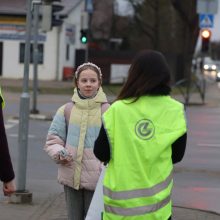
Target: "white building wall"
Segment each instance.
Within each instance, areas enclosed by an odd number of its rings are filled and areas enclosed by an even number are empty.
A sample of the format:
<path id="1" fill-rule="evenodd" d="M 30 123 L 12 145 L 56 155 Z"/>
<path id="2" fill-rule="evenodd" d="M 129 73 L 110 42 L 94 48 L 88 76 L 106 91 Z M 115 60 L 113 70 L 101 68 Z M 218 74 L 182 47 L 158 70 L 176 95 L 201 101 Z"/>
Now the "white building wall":
<path id="1" fill-rule="evenodd" d="M 86 45 L 83 45 L 80 41 L 80 37 L 81 21 L 81 14 L 84 10 L 84 1 L 82 1 L 80 5 L 75 9 L 70 14 L 67 20 L 66 21 L 67 23 L 74 24 L 76 28 L 75 37 L 75 45 L 74 43 L 71 47 L 71 50 L 75 51 L 77 49 L 82 49 L 86 47 Z M 73 53 L 73 59 L 75 62 L 75 53 Z"/>
<path id="2" fill-rule="evenodd" d="M 57 75 L 56 69 L 58 60 L 57 55 L 58 51 L 57 44 L 57 37 L 58 28 L 53 28 L 52 31 L 48 32 L 47 33 L 46 41 L 44 43 L 44 60 L 43 64 L 38 64 L 38 78 L 42 80 L 56 80 L 56 73 Z M 31 70 L 30 73 L 30 77 L 32 80 L 33 76 L 33 65 L 30 65 Z"/>
<path id="3" fill-rule="evenodd" d="M 3 40 L 3 51 L 2 72 L 2 76 L 6 78 L 10 78 L 17 79 L 23 78 L 24 74 L 24 64 L 19 62 L 19 55 L 20 43 L 26 43 L 23 41 L 7 40 Z M 56 72 L 57 58 L 58 60 L 57 53 L 57 28 L 53 28 L 53 30 L 47 33 L 46 40 L 45 42 L 38 42 L 39 44 L 43 43 L 44 45 L 44 60 L 43 64 L 38 64 L 38 78 L 42 80 L 55 80 L 56 78 Z M 29 68 L 29 78 L 33 80 L 33 64 L 30 63 Z"/>
<path id="4" fill-rule="evenodd" d="M 20 64 L 19 61 L 19 41 L 5 40 L 3 41 L 3 45 L 2 70 L 2 75 L 3 77 L 12 78 L 22 78 L 23 76 L 23 70 L 24 72 L 23 64 Z"/>
<path id="5" fill-rule="evenodd" d="M 74 69 L 76 68 L 75 63 L 75 51 L 76 49 L 80 49 L 85 47 L 85 45 L 82 45 L 80 41 L 81 18 L 81 13 L 84 9 L 84 1 L 81 1 L 69 14 L 67 19 L 65 19 L 64 23 L 61 30 L 60 37 L 60 54 L 59 52 L 60 58 L 60 62 L 59 70 L 60 74 L 59 75 L 59 79 L 62 79 L 63 69 L 65 67 L 71 67 Z M 66 27 L 68 26 L 74 26 L 75 28 L 74 37 L 75 41 L 70 43 L 66 37 Z M 69 44 L 69 60 L 66 60 L 66 52 L 67 44 Z"/>
<path id="6" fill-rule="evenodd" d="M 45 34 L 46 36 L 46 42 L 38 42 L 39 44 L 44 43 L 44 55 L 43 64 L 38 64 L 38 80 L 62 80 L 63 76 L 63 71 L 64 67 L 76 68 L 75 65 L 75 49 L 85 48 L 86 45 L 82 45 L 80 41 L 81 17 L 81 12 L 84 11 L 84 1 L 81 1 L 70 12 L 68 16 L 61 27 L 53 27 L 53 29 Z M 25 43 L 24 41 L 18 40 L 2 40 L 3 44 L 2 77 L 18 79 L 23 78 L 24 74 L 24 64 L 19 62 L 19 55 L 20 43 Z M 70 25 L 75 26 L 74 41 L 70 43 L 66 37 L 66 26 Z M 33 80 L 33 64 L 30 63 L 29 68 L 29 78 Z M 66 60 L 66 52 L 67 44 L 69 44 L 69 60 Z M 39 34 L 41 33 L 39 29 Z"/>

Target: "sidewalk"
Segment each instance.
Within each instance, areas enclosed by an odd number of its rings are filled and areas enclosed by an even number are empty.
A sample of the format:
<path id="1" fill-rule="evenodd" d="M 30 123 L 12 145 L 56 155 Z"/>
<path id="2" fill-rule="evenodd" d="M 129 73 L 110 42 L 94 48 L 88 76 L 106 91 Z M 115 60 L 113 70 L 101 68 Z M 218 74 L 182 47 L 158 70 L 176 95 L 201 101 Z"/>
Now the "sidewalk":
<path id="1" fill-rule="evenodd" d="M 50 202 L 46 203 L 45 204 L 44 208 L 40 209 L 39 212 L 34 215 L 31 219 L 34 220 L 39 220 L 37 219 L 44 220 L 67 220 L 67 215 L 65 210 L 66 206 L 65 207 L 64 193 L 61 193 L 60 195 L 56 197 L 54 201 L 51 204 Z M 220 219 L 220 215 L 215 215 L 217 214 L 205 212 L 201 210 L 196 210 L 178 207 L 174 206 L 173 211 L 173 220 L 218 220 Z"/>
<path id="2" fill-rule="evenodd" d="M 62 91 L 67 89 L 71 92 L 74 84 L 73 81 L 40 81 L 39 80 L 38 85 L 39 90 L 43 90 L 48 89 L 48 91 L 53 91 L 53 94 L 55 94 L 57 88 L 57 93 L 63 94 Z M 205 104 L 211 106 L 216 106 L 220 105 L 220 83 L 219 83 L 213 82 L 215 83 L 207 83 L 206 90 L 205 100 Z M 21 79 L 16 80 L 10 79 L 0 78 L 0 86 L 4 88 L 4 92 L 7 92 L 14 88 L 17 92 L 19 88 L 21 94 L 23 84 L 23 80 Z M 196 93 L 190 94 L 189 102 L 190 106 L 192 104 L 199 105 L 197 104 L 202 104 L 201 98 L 197 92 Z M 176 99 L 182 102 L 184 102 L 183 96 L 179 95 L 173 95 Z M 113 93 L 109 94 L 110 96 L 110 101 L 111 101 L 115 98 Z M 33 81 L 29 81 L 29 88 L 32 89 L 33 85 Z M 45 96 L 45 94 L 43 95 L 40 94 L 41 97 Z M 30 97 L 31 95 L 32 91 L 31 93 L 30 91 Z M 71 97 L 71 94 L 68 95 Z"/>
<path id="3" fill-rule="evenodd" d="M 52 195 L 46 198 L 36 200 L 34 198 L 33 204 L 11 204 L 6 201 L 0 202 L 0 219 L 5 220 L 10 220 L 16 218 L 22 220 L 67 220 L 67 217 L 65 205 L 64 194 L 61 192 L 54 195 Z M 176 207 L 174 202 L 173 217 L 174 220 L 215 220 L 220 219 L 220 212 L 218 216 L 218 214 L 200 210 L 191 209 L 183 207 Z M 208 85 L 205 102 L 205 105 L 211 107 L 216 107 L 220 105 L 220 92 L 216 84 Z M 72 86 L 72 82 L 59 82 L 53 81 L 47 82 L 41 81 L 43 82 L 39 82 L 39 86 L 54 88 L 64 88 Z M 22 87 L 22 80 L 16 80 L 0 79 L 0 85 L 6 88 L 9 86 L 12 87 Z M 48 102 L 56 102 L 57 95 L 39 95 L 39 102 L 43 103 Z M 190 103 L 197 104 L 202 104 L 201 100 L 198 94 L 193 94 L 190 99 Z M 15 93 L 10 93 L 10 98 L 13 99 L 18 100 L 17 97 L 21 94 Z M 183 98 L 180 96 L 175 96 L 176 99 L 183 101 Z M 41 115 L 47 115 L 48 118 L 48 112 L 44 111 Z M 68 99 L 68 96 L 63 96 L 63 99 Z M 113 97 L 110 98 L 113 99 Z"/>
<path id="4" fill-rule="evenodd" d="M 66 206 L 65 204 L 64 193 L 59 193 L 61 194 L 52 195 L 40 203 L 33 202 L 33 204 L 12 204 L 5 202 L 0 202 L 0 211 L 1 215 L 0 219 L 5 220 L 17 219 L 22 220 L 67 220 Z M 220 220 L 220 215 L 213 213 L 205 211 L 192 209 L 181 207 L 176 207 L 174 203 L 173 212 L 173 220 Z"/>

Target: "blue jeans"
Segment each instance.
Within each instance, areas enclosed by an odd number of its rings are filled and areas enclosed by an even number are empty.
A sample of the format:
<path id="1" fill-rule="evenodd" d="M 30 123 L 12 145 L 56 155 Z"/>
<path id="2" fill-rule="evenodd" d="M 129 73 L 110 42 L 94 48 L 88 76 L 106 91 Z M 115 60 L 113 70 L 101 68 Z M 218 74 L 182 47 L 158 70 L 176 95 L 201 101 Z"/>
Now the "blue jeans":
<path id="1" fill-rule="evenodd" d="M 64 189 L 66 204 L 68 216 L 68 220 L 84 220 L 85 218 L 92 199 L 94 191 L 85 190 L 85 189 L 76 190 L 68 186 L 64 186 Z"/>

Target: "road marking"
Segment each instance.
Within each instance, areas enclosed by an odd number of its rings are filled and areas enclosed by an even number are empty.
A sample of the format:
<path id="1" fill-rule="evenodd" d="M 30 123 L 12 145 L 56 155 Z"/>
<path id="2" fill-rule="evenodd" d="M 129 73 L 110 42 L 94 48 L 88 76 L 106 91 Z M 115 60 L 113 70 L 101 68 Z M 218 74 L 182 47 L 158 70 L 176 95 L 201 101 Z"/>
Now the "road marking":
<path id="1" fill-rule="evenodd" d="M 5 128 L 6 130 L 11 128 L 15 126 L 19 123 L 19 120 L 15 119 L 8 119 L 5 125 Z M 15 138 L 18 138 L 18 134 L 8 134 L 7 136 Z M 28 137 L 29 138 L 34 139 L 32 138 L 36 138 L 36 136 L 34 135 L 29 134 Z"/>
<path id="2" fill-rule="evenodd" d="M 18 134 L 9 134 L 8 136 L 16 138 L 18 138 Z M 36 138 L 36 136 L 34 135 L 30 135 L 32 134 L 28 135 L 28 138 Z"/>
<path id="3" fill-rule="evenodd" d="M 220 144 L 216 144 L 206 143 L 199 143 L 196 145 L 201 146 L 214 147 L 220 147 Z"/>
<path id="4" fill-rule="evenodd" d="M 6 130 L 11 128 L 15 126 L 19 123 L 19 121 L 15 119 L 11 119 L 7 120 L 7 121 L 5 125 L 5 128 Z"/>

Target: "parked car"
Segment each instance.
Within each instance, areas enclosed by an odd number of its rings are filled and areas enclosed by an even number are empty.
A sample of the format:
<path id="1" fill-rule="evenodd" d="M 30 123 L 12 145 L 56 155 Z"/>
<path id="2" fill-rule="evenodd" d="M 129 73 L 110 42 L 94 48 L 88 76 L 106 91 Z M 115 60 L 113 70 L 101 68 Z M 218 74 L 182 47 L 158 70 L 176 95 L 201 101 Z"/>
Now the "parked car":
<path id="1" fill-rule="evenodd" d="M 219 70 L 216 74 L 216 81 L 219 82 L 220 82 L 220 72 Z"/>
<path id="2" fill-rule="evenodd" d="M 216 71 L 217 70 L 217 66 L 215 64 L 207 63 L 208 64 L 204 64 L 203 69 L 207 71 Z"/>
<path id="3" fill-rule="evenodd" d="M 214 60 L 213 60 L 209 57 L 204 57 L 203 62 L 203 70 L 206 71 L 217 71 L 217 66 Z"/>

